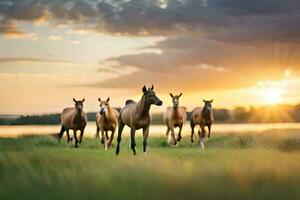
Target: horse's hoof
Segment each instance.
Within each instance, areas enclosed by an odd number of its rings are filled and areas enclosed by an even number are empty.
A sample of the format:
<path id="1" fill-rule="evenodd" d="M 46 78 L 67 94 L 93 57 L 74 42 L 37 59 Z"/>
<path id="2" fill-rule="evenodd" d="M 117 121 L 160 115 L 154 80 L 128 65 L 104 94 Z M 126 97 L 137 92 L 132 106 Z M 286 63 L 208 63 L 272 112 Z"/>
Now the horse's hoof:
<path id="1" fill-rule="evenodd" d="M 181 138 L 177 138 L 177 141 L 180 142 L 181 140 Z"/>
<path id="2" fill-rule="evenodd" d="M 75 148 L 79 148 L 79 146 L 77 145 L 75 145 Z"/>
<path id="3" fill-rule="evenodd" d="M 204 144 L 202 143 L 204 142 L 199 142 L 199 146 L 203 149 L 205 148 Z"/>
<path id="4" fill-rule="evenodd" d="M 194 143 L 194 140 L 191 140 L 191 143 Z"/>

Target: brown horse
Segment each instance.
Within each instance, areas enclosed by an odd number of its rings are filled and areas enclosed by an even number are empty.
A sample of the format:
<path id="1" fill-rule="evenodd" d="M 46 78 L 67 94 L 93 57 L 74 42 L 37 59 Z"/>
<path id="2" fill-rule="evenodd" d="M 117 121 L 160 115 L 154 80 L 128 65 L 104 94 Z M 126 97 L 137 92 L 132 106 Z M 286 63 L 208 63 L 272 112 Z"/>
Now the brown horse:
<path id="1" fill-rule="evenodd" d="M 174 96 L 172 93 L 170 93 L 171 99 L 172 97 L 173 107 L 168 107 L 164 116 L 164 121 L 167 127 L 166 135 L 168 138 L 170 130 L 174 146 L 180 141 L 182 137 L 181 134 L 182 128 L 186 119 L 186 108 L 181 106 L 179 106 L 179 99 L 182 95 L 182 93 L 179 95 Z M 177 142 L 175 138 L 175 133 L 174 129 L 176 128 L 179 127 L 179 132 L 177 138 Z"/>
<path id="2" fill-rule="evenodd" d="M 99 131 L 101 131 L 101 143 L 105 145 L 105 150 L 106 150 L 111 147 L 114 136 L 115 131 L 118 123 L 118 118 L 119 114 L 118 111 L 111 107 L 110 108 L 109 102 L 110 98 L 109 98 L 105 101 L 101 101 L 101 99 L 99 97 L 98 100 L 100 103 L 100 113 L 99 111 L 96 115 L 96 121 L 97 131 L 96 135 L 100 136 L 99 135 Z M 108 135 L 108 131 L 111 131 L 111 135 L 109 138 Z M 104 133 L 105 131 L 105 135 Z"/>
<path id="3" fill-rule="evenodd" d="M 125 125 L 129 126 L 131 129 L 131 148 L 134 155 L 136 154 L 135 145 L 136 147 L 135 136 L 135 132 L 139 129 L 143 129 L 143 151 L 146 155 L 147 139 L 148 139 L 150 123 L 151 123 L 150 110 L 151 105 L 161 106 L 164 103 L 155 95 L 153 84 L 152 87 L 147 89 L 145 85 L 142 89 L 143 95 L 140 101 L 137 103 L 132 100 L 127 100 L 124 108 L 120 110 L 119 121 L 119 125 L 117 142 L 118 142 L 116 151 L 116 155 L 118 155 L 120 151 L 120 145 L 122 132 Z"/>
<path id="4" fill-rule="evenodd" d="M 198 107 L 193 110 L 192 113 L 190 124 L 192 130 L 191 135 L 191 142 L 194 142 L 193 135 L 194 137 L 194 129 L 196 125 L 200 125 L 200 129 L 198 131 L 199 139 L 199 143 L 203 149 L 204 147 L 204 145 L 203 140 L 206 135 L 205 127 L 207 126 L 208 128 L 208 138 L 210 137 L 211 129 L 211 127 L 214 121 L 212 108 L 212 104 L 213 100 L 209 101 L 207 101 L 203 100 L 204 104 L 204 105 L 203 109 L 202 109 Z M 201 128 L 201 132 L 200 130 Z"/>
<path id="5" fill-rule="evenodd" d="M 84 113 L 83 108 L 83 102 L 86 100 L 84 99 L 81 101 L 76 101 L 73 97 L 73 100 L 75 104 L 75 108 L 65 108 L 62 113 L 61 116 L 61 123 L 62 125 L 61 130 L 59 134 L 59 141 L 60 141 L 65 131 L 67 132 L 67 136 L 68 144 L 71 140 L 70 141 L 69 130 L 73 130 L 74 134 L 75 142 L 75 146 L 77 149 L 78 145 L 78 141 L 76 131 L 80 130 L 80 136 L 79 143 L 81 143 L 83 138 L 84 130 L 87 124 L 87 115 Z"/>

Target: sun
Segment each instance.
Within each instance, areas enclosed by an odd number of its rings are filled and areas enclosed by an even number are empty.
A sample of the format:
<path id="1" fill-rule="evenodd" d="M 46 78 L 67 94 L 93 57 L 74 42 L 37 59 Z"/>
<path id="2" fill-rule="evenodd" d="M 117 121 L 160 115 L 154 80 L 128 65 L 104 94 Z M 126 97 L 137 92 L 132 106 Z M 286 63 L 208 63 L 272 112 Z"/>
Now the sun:
<path id="1" fill-rule="evenodd" d="M 269 88 L 271 89 L 267 89 L 262 92 L 262 96 L 265 103 L 270 105 L 274 105 L 279 104 L 282 102 L 282 93 L 279 89 L 275 88 Z"/>

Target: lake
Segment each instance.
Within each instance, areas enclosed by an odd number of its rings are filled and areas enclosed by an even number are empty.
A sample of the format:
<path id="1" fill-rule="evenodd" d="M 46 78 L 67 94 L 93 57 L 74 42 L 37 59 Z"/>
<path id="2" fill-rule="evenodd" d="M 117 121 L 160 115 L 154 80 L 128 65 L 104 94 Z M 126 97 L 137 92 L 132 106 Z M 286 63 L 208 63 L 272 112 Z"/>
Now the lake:
<path id="1" fill-rule="evenodd" d="M 248 124 L 214 124 L 212 130 L 213 134 L 221 134 L 244 133 L 266 133 L 271 132 L 273 133 L 277 131 L 282 133 L 282 130 L 287 130 L 288 132 L 292 132 L 296 134 L 300 133 L 300 123 L 278 123 L 270 124 L 272 123 L 264 124 L 252 124 L 246 123 Z M 60 130 L 60 125 L 18 125 L 16 126 L 0 126 L 0 137 L 17 137 L 23 135 L 40 135 L 58 133 Z M 150 129 L 150 136 L 165 136 L 166 127 L 162 125 L 152 125 Z M 85 132 L 85 136 L 90 137 L 94 137 L 96 130 L 96 126 L 94 122 L 89 122 L 86 128 Z M 186 123 L 183 129 L 183 135 L 190 135 L 190 127 L 188 123 Z M 127 127 L 123 130 L 125 130 L 125 135 L 129 136 L 129 128 Z M 142 135 L 141 131 L 137 131 L 137 135 Z"/>

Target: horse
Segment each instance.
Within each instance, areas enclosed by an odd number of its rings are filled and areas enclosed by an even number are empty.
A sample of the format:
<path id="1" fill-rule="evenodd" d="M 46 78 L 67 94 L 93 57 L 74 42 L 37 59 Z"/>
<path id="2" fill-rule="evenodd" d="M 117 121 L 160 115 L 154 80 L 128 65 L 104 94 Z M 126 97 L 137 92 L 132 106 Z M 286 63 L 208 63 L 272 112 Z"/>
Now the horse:
<path id="1" fill-rule="evenodd" d="M 114 134 L 118 124 L 118 118 L 119 114 L 117 110 L 109 106 L 110 97 L 106 101 L 102 101 L 99 97 L 98 100 L 100 103 L 100 110 L 96 115 L 96 124 L 97 128 L 96 135 L 99 136 L 99 131 L 101 131 L 101 143 L 105 145 L 105 150 L 106 150 L 111 147 L 114 136 Z M 109 138 L 108 135 L 108 131 L 111 131 L 111 135 Z"/>
<path id="2" fill-rule="evenodd" d="M 166 135 L 168 138 L 170 130 L 174 146 L 181 140 L 182 136 L 181 137 L 182 128 L 186 119 L 186 107 L 179 106 L 179 99 L 182 95 L 182 93 L 179 93 L 181 94 L 175 96 L 171 93 L 170 92 L 171 99 L 172 97 L 173 107 L 168 107 L 164 115 L 164 121 L 167 127 Z M 176 128 L 179 127 L 179 132 L 177 137 L 177 141 L 175 138 L 175 133 L 174 129 Z"/>
<path id="3" fill-rule="evenodd" d="M 73 130 L 75 141 L 75 148 L 79 147 L 78 145 L 78 141 L 76 132 L 79 130 L 80 132 L 80 137 L 79 142 L 81 145 L 84 132 L 84 130 L 87 124 L 87 116 L 85 112 L 84 114 L 83 107 L 83 102 L 85 101 L 84 97 L 82 101 L 78 101 L 73 98 L 74 104 L 75 102 L 75 107 L 71 108 L 65 108 L 62 113 L 61 116 L 61 130 L 59 134 L 59 143 L 65 131 L 67 132 L 67 139 L 68 143 L 71 141 L 69 133 L 69 129 Z"/>
<path id="4" fill-rule="evenodd" d="M 154 87 L 152 84 L 152 87 L 147 89 L 146 85 L 142 89 L 143 95 L 139 102 L 136 102 L 132 100 L 126 100 L 125 107 L 121 109 L 119 117 L 117 142 L 118 142 L 116 150 L 116 155 L 119 155 L 120 149 L 120 145 L 122 132 L 125 126 L 126 125 L 131 128 L 130 134 L 131 136 L 131 148 L 135 156 L 136 154 L 135 145 L 136 147 L 135 134 L 136 130 L 143 129 L 143 151 L 146 155 L 147 142 L 151 120 L 150 111 L 151 105 L 161 106 L 163 103 L 156 95 L 154 91 Z"/>
<path id="5" fill-rule="evenodd" d="M 194 140 L 193 138 L 194 134 L 194 129 L 196 125 L 200 125 L 200 129 L 198 131 L 199 139 L 199 143 L 203 149 L 204 147 L 204 145 L 203 140 L 206 135 L 205 127 L 207 126 L 208 128 L 208 138 L 210 138 L 211 131 L 211 127 L 214 121 L 213 113 L 212 108 L 212 104 L 213 100 L 208 101 L 204 100 L 203 99 L 204 105 L 203 109 L 199 108 L 200 107 L 195 108 L 192 112 L 190 124 L 192 130 L 191 135 L 191 141 L 193 144 Z M 201 132 L 200 130 L 201 128 Z"/>

